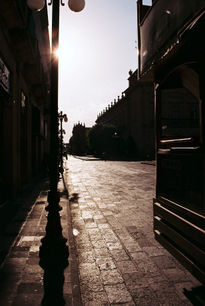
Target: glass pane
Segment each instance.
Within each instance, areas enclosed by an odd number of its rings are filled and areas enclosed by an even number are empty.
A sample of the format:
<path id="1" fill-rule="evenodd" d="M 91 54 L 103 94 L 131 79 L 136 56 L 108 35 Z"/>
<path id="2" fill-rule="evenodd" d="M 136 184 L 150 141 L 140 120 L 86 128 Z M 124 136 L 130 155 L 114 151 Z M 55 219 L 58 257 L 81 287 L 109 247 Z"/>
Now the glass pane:
<path id="1" fill-rule="evenodd" d="M 169 89 L 162 89 L 161 92 L 161 139 L 178 139 L 183 138 L 192 137 L 199 142 L 200 136 L 200 123 L 199 110 L 200 106 L 199 101 L 196 97 L 185 88 L 174 88 Z"/>

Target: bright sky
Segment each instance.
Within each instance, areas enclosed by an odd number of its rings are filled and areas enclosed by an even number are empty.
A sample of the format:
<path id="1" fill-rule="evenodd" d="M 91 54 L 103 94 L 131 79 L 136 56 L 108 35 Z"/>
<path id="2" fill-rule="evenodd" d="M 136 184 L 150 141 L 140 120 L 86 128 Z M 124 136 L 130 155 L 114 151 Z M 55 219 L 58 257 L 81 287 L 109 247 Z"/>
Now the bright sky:
<path id="1" fill-rule="evenodd" d="M 60 37 L 59 68 L 59 110 L 67 114 L 68 122 L 63 124 L 66 131 L 64 142 L 68 142 L 72 134 L 73 124 L 80 122 L 89 127 L 93 126 L 99 113 L 128 87 L 128 83 L 127 79 L 129 70 L 136 70 L 138 65 L 137 52 L 137 17 L 136 0 L 86 0 L 86 5 L 83 11 L 79 13 L 74 13 L 70 11 L 67 5 L 61 7 L 60 18 Z"/>

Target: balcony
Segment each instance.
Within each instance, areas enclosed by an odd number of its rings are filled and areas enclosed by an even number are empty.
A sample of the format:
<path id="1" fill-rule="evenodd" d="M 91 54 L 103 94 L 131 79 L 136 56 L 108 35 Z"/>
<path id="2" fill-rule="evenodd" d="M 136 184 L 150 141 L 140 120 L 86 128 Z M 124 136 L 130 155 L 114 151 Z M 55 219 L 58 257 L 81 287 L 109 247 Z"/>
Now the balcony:
<path id="1" fill-rule="evenodd" d="M 205 9 L 204 0 L 192 1 L 194 0 L 175 0 L 171 1 L 157 0 L 153 1 L 153 5 L 149 8 L 143 5 L 142 4 L 142 0 L 138 0 L 138 24 L 139 46 L 139 72 L 140 76 L 147 74 L 152 68 L 154 64 L 169 54 L 171 50 L 173 50 L 180 41 L 182 33 L 187 29 L 192 27 L 196 22 Z"/>

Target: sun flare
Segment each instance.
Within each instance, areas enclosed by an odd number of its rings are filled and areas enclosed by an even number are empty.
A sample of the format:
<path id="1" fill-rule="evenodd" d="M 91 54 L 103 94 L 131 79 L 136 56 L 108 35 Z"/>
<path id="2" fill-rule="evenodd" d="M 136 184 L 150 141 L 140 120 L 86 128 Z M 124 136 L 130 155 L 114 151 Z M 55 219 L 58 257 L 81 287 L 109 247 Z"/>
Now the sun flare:
<path id="1" fill-rule="evenodd" d="M 60 49 L 58 47 L 54 52 L 55 57 L 58 58 L 60 57 Z"/>
<path id="2" fill-rule="evenodd" d="M 71 63 L 76 54 L 77 53 L 75 49 L 72 45 L 72 44 L 68 46 L 65 44 L 64 44 L 55 50 L 54 51 L 54 55 L 60 62 L 65 64 L 67 63 Z"/>

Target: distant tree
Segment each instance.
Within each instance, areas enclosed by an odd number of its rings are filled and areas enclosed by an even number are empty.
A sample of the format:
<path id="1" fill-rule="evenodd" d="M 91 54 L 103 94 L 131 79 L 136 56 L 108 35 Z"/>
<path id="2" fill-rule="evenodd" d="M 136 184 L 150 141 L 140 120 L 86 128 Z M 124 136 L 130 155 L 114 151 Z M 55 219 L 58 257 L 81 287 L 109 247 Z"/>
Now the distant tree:
<path id="1" fill-rule="evenodd" d="M 118 129 L 115 125 L 109 125 L 95 124 L 97 125 L 93 126 L 89 132 L 88 136 L 90 145 L 91 152 L 97 156 L 101 156 L 105 158 L 114 158 L 122 153 L 121 150 L 120 143 L 122 142 L 119 134 Z"/>
<path id="2" fill-rule="evenodd" d="M 72 137 L 70 138 L 69 145 L 69 149 L 71 154 L 78 155 L 85 155 L 87 154 L 89 150 L 88 145 L 88 140 L 87 129 L 84 124 L 79 123 L 75 125 L 74 126 L 72 132 Z"/>

